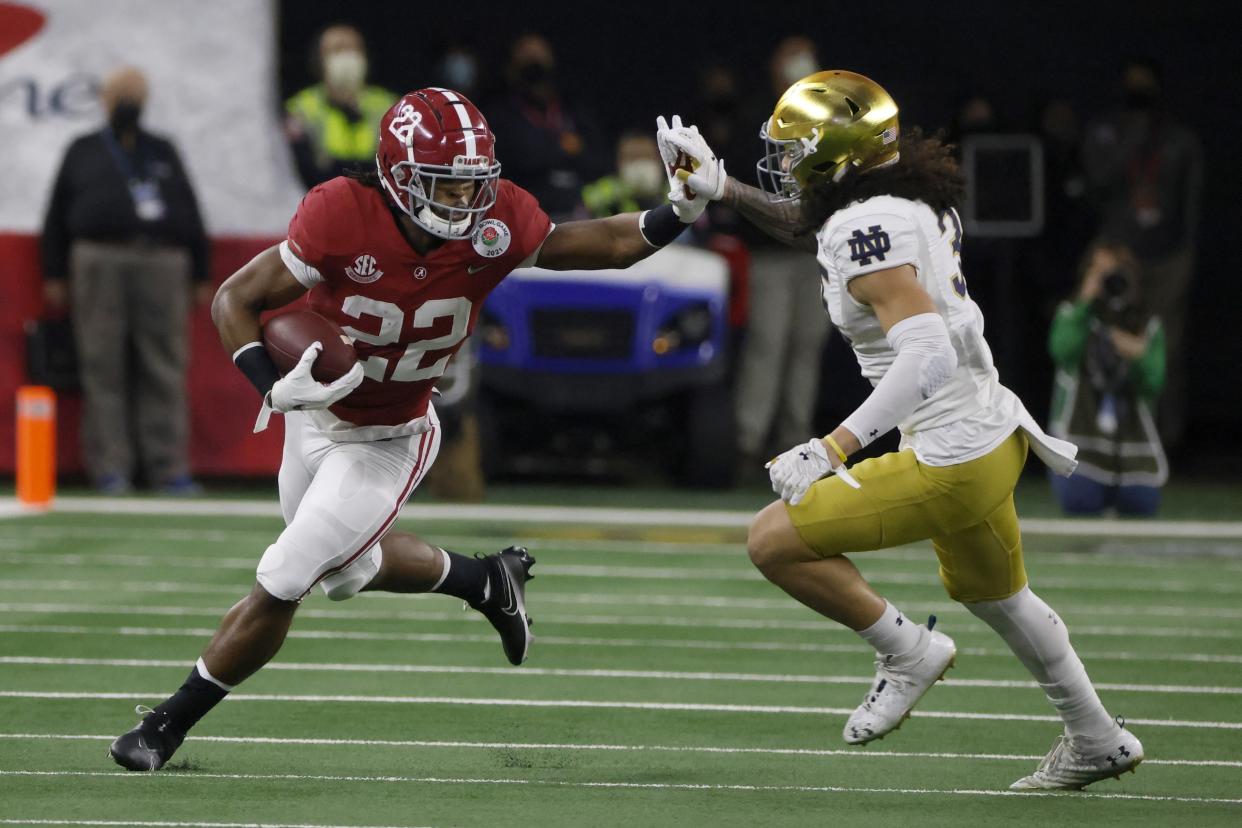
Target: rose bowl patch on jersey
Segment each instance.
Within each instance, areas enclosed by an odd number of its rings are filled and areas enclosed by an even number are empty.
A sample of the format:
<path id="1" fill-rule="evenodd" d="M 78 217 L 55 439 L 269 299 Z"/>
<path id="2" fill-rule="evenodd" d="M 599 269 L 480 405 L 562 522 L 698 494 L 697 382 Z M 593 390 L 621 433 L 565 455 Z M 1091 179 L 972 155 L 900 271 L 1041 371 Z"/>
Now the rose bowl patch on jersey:
<path id="1" fill-rule="evenodd" d="M 492 258 L 503 255 L 508 249 L 511 241 L 511 233 L 508 227 L 502 220 L 488 218 L 480 222 L 472 235 L 472 244 L 475 251 L 481 256 L 488 258 Z"/>

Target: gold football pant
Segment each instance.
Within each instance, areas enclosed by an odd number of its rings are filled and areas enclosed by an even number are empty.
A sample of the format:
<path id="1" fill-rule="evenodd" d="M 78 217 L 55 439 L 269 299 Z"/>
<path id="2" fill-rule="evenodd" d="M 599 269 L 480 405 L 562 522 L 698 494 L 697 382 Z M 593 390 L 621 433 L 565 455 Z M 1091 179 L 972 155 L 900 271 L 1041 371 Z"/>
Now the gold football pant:
<path id="1" fill-rule="evenodd" d="M 786 505 L 794 526 L 808 546 L 822 557 L 892 547 L 931 538 L 939 560 L 941 579 L 949 595 L 959 602 L 997 601 L 1016 593 L 1027 584 L 1013 491 L 1025 461 L 1028 445 L 1026 435 L 1019 429 L 990 453 L 965 463 L 940 467 L 921 464 L 910 449 L 859 462 L 850 470 L 862 487 L 855 490 L 834 474 L 815 483 L 797 506 Z"/>

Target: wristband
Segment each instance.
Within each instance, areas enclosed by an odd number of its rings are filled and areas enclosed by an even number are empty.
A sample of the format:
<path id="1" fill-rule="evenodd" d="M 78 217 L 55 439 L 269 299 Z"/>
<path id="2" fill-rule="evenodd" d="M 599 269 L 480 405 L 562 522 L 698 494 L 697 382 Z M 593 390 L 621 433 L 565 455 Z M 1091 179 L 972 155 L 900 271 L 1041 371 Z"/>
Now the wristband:
<path id="1" fill-rule="evenodd" d="M 662 248 L 677 239 L 688 226 L 680 220 L 670 204 L 665 204 L 659 207 L 641 213 L 639 219 L 639 230 L 645 241 L 654 248 Z"/>
<path id="2" fill-rule="evenodd" d="M 847 461 L 847 456 L 835 439 L 831 435 L 827 435 L 822 439 L 836 452 L 843 464 Z"/>
<path id="3" fill-rule="evenodd" d="M 233 361 L 237 368 L 245 375 L 264 398 L 280 378 L 280 373 L 261 342 L 251 342 L 234 352 Z"/>

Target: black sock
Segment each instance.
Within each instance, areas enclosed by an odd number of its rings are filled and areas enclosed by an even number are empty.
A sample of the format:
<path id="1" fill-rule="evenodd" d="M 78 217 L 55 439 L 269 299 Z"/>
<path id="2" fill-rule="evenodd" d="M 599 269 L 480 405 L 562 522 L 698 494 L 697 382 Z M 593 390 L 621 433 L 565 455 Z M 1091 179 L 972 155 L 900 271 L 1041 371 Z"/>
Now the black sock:
<path id="1" fill-rule="evenodd" d="M 433 592 L 454 596 L 462 599 L 473 605 L 483 603 L 489 592 L 487 588 L 489 580 L 488 566 L 483 560 L 454 553 L 445 550 L 446 562 L 449 568 L 447 573 Z"/>
<path id="2" fill-rule="evenodd" d="M 229 692 L 201 675 L 197 663 L 184 683 L 171 697 L 155 708 L 155 712 L 167 714 L 173 726 L 183 732 L 187 731 L 223 699 Z"/>

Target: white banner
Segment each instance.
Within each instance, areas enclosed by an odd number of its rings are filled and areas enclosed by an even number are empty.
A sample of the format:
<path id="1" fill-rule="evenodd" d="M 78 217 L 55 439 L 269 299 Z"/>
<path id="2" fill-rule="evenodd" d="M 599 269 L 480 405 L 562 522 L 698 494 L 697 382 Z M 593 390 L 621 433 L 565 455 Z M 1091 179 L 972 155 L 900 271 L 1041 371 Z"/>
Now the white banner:
<path id="1" fill-rule="evenodd" d="M 62 154 L 72 138 L 99 128 L 105 118 L 96 95 L 101 79 L 122 63 L 138 67 L 149 78 L 150 94 L 142 122 L 145 128 L 173 140 L 188 170 L 211 234 L 282 235 L 301 194 L 280 126 L 281 105 L 276 90 L 275 0 L 24 0 L 20 3 L 0 2 L 0 232 L 38 232 Z"/>

